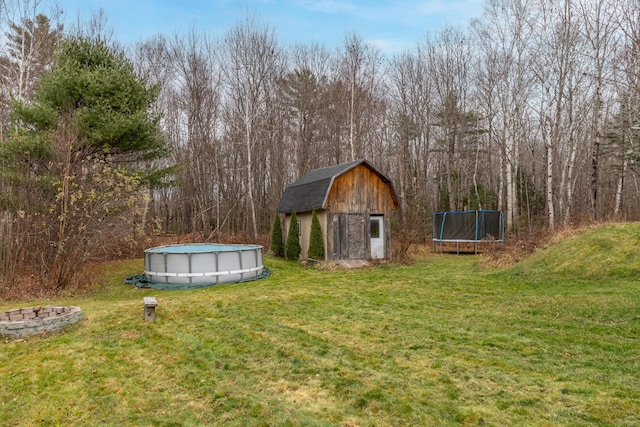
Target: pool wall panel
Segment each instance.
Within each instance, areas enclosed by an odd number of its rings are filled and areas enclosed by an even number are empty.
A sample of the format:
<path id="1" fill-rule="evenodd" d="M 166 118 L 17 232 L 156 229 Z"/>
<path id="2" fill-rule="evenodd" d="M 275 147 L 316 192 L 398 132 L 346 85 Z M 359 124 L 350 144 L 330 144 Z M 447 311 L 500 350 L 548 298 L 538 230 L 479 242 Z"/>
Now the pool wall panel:
<path id="1" fill-rule="evenodd" d="M 206 244 L 195 244 L 191 245 L 172 245 L 148 249 L 145 252 L 145 277 L 152 282 L 167 284 L 189 284 L 193 283 L 202 284 L 230 283 L 257 278 L 262 274 L 263 266 L 262 246 L 256 245 L 228 245 Z"/>

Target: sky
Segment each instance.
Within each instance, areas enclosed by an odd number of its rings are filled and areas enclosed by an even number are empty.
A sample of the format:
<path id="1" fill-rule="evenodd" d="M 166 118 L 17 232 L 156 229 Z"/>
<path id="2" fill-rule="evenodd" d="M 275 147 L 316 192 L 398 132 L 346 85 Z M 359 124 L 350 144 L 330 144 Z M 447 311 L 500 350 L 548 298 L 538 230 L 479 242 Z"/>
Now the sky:
<path id="1" fill-rule="evenodd" d="M 481 16 L 484 0 L 181 0 L 49 0 L 56 3 L 64 10 L 67 22 L 77 22 L 77 18 L 87 19 L 102 7 L 107 17 L 107 23 L 112 28 L 117 39 L 125 45 L 146 40 L 158 33 L 168 36 L 176 34 L 186 34 L 193 29 L 206 32 L 211 36 L 218 37 L 235 24 L 248 16 L 254 16 L 274 30 L 283 46 L 316 42 L 331 48 L 341 46 L 347 32 L 355 32 L 363 39 L 377 45 L 383 53 L 393 53 L 412 48 L 429 33 L 437 32 L 447 26 L 466 28 L 470 19 Z"/>

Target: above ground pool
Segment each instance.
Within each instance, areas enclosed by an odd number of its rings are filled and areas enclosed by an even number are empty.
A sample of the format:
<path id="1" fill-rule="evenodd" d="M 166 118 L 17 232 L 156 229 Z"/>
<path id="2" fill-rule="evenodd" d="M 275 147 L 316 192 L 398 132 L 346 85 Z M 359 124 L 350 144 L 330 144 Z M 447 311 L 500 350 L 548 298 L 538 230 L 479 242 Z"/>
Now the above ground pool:
<path id="1" fill-rule="evenodd" d="M 156 247 L 145 250 L 144 275 L 148 281 L 163 284 L 212 284 L 231 283 L 256 279 L 263 274 L 263 261 L 262 246 L 256 245 L 200 244 L 179 244 Z"/>

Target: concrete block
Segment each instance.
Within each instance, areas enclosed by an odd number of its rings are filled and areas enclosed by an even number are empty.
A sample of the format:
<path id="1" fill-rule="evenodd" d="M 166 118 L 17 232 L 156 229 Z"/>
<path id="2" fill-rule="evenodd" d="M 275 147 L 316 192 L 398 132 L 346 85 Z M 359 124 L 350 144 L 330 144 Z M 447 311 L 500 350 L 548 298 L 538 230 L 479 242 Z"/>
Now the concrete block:
<path id="1" fill-rule="evenodd" d="M 42 319 L 32 319 L 34 320 L 27 321 L 25 322 L 25 326 L 31 328 L 44 326 L 42 325 L 44 324 Z"/>
<path id="2" fill-rule="evenodd" d="M 6 327 L 7 330 L 11 330 L 24 329 L 25 327 L 25 322 L 13 322 L 7 324 Z"/>

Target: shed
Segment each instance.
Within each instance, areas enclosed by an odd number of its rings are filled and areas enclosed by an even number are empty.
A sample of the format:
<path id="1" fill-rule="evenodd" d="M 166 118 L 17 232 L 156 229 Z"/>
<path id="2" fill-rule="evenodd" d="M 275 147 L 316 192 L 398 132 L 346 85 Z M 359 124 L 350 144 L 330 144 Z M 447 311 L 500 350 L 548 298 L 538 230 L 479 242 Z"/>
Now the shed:
<path id="1" fill-rule="evenodd" d="M 312 211 L 315 210 L 321 225 L 325 247 L 326 260 L 391 259 L 391 219 L 392 211 L 401 209 L 391 181 L 365 159 L 355 161 L 313 170 L 303 176 L 286 188 L 277 209 L 282 218 L 285 238 L 288 231 L 292 212 L 296 211 L 301 250 L 301 257 L 306 259 L 311 227 Z"/>

